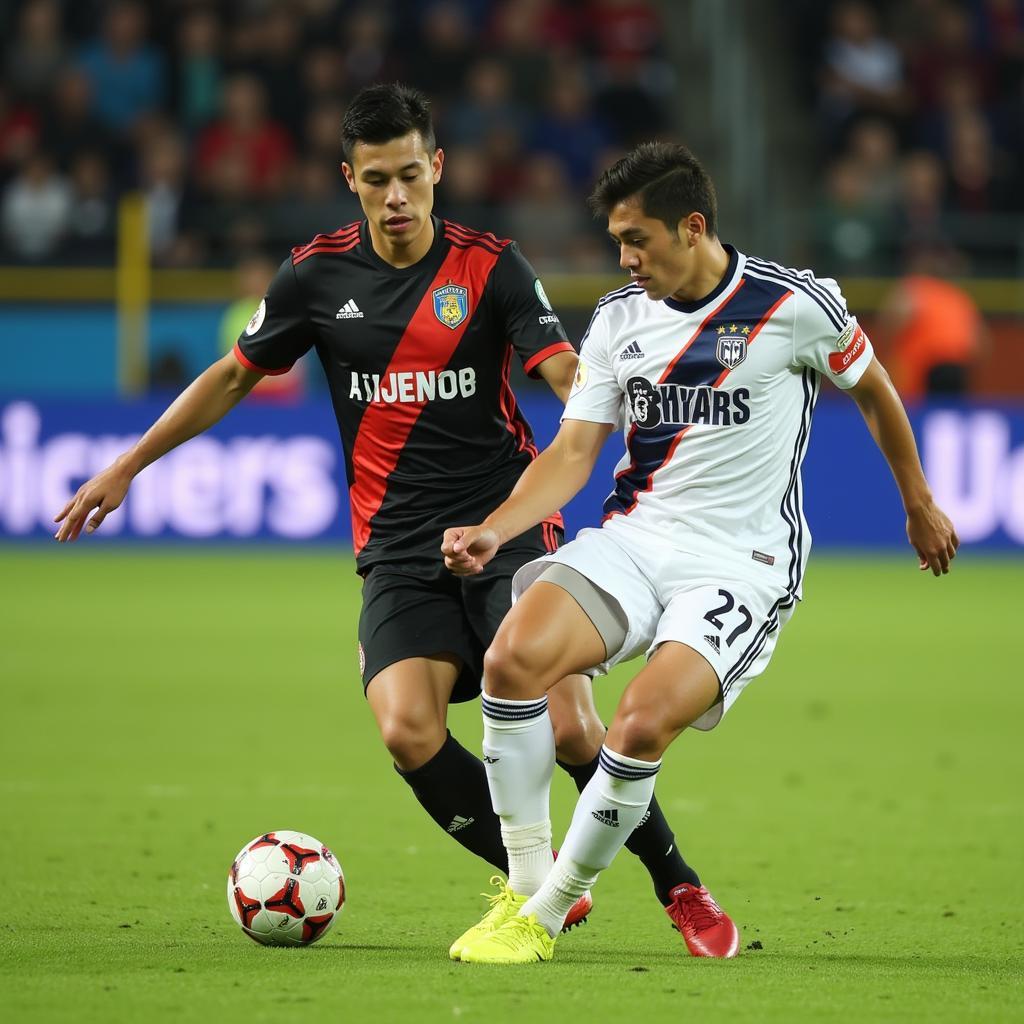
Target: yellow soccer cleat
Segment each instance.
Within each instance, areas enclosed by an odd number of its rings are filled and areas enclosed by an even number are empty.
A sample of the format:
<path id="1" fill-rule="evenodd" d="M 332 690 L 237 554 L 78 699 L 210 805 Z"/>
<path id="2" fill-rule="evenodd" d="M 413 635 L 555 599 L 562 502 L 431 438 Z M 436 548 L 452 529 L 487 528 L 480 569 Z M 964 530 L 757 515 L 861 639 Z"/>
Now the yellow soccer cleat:
<path id="1" fill-rule="evenodd" d="M 499 890 L 493 894 L 481 893 L 489 902 L 490 908 L 480 921 L 465 932 L 450 946 L 449 955 L 452 960 L 460 961 L 463 948 L 490 934 L 510 918 L 515 916 L 528 897 L 517 895 L 498 874 L 490 878 L 490 884 Z"/>
<path id="2" fill-rule="evenodd" d="M 521 964 L 552 960 L 555 941 L 537 920 L 534 914 L 525 917 L 517 915 L 511 917 L 495 930 L 462 949 L 461 958 L 464 963 Z"/>

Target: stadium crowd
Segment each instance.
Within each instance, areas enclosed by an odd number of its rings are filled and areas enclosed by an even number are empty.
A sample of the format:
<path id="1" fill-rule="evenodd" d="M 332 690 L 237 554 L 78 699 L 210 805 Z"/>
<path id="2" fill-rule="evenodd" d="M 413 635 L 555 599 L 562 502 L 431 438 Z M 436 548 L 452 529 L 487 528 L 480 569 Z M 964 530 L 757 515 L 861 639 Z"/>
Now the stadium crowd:
<path id="1" fill-rule="evenodd" d="M 1024 264 L 1024 3 L 1019 0 L 898 0 L 884 4 L 842 0 L 832 4 L 800 3 L 799 32 L 804 50 L 818 55 L 804 70 L 803 94 L 815 97 L 824 185 L 816 219 L 817 266 L 836 274 L 892 274 L 926 263 L 950 272 L 1016 276 Z"/>
<path id="2" fill-rule="evenodd" d="M 539 269 L 612 269 L 613 255 L 581 203 L 599 168 L 636 141 L 677 128 L 672 101 L 679 79 L 664 46 L 665 23 L 678 8 L 648 0 L 220 0 L 18 0 L 1 6 L 0 151 L 0 263 L 108 264 L 113 256 L 117 199 L 128 190 L 142 191 L 148 208 L 153 259 L 156 266 L 231 265 L 254 251 L 276 253 L 359 215 L 338 171 L 340 118 L 348 98 L 367 82 L 400 78 L 425 89 L 435 100 L 438 137 L 450 158 L 437 202 L 446 216 L 516 237 Z M 1012 275 L 1021 269 L 1024 214 L 1024 0 L 793 0 L 793 57 L 818 142 L 821 191 L 811 227 L 816 267 L 836 275 L 901 273 L 923 256 L 950 272 Z"/>
<path id="3" fill-rule="evenodd" d="M 360 215 L 340 175 L 339 127 L 346 100 L 372 81 L 403 79 L 433 96 L 439 139 L 449 156 L 438 205 L 446 217 L 517 237 L 538 268 L 608 268 L 614 254 L 587 216 L 582 200 L 603 163 L 625 147 L 665 129 L 675 76 L 663 50 L 661 14 L 650 0 L 442 0 L 430 4 L 407 0 L 238 0 L 216 3 L 206 0 L 25 0 L 0 7 L 4 48 L 0 88 L 0 261 L 58 265 L 109 263 L 113 257 L 118 197 L 131 190 L 143 193 L 148 208 L 153 259 L 156 266 L 231 265 L 256 250 L 278 252 Z"/>

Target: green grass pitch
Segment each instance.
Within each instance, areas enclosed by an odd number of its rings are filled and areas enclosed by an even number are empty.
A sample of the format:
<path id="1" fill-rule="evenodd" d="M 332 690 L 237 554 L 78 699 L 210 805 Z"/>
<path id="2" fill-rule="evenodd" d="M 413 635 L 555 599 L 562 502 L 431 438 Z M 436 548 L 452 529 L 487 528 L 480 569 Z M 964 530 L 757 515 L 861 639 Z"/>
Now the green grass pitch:
<path id="1" fill-rule="evenodd" d="M 686 956 L 637 863 L 625 852 L 598 884 L 591 922 L 559 940 L 554 963 L 522 969 L 472 967 L 448 962 L 447 943 L 480 914 L 489 869 L 438 832 L 393 772 L 360 692 L 355 643 L 359 588 L 348 556 L 337 551 L 123 552 L 86 541 L 74 549 L 0 549 L 0 797 L 4 813 L 0 1001 L 8 1021 L 483 1021 L 963 1021 L 1024 1019 L 1024 875 L 1022 562 L 961 557 L 949 579 L 919 575 L 911 555 L 898 559 L 812 557 L 804 601 L 782 637 L 774 662 L 714 733 L 684 736 L 667 757 L 657 788 L 682 849 L 742 929 L 742 955 L 733 962 L 696 961 Z M 350 901 L 326 940 L 307 950 L 261 949 L 241 935 L 226 911 L 225 878 L 231 858 L 245 840 L 273 827 L 308 831 L 332 846 L 345 868 Z M 479 712 L 476 704 L 454 709 L 453 731 L 479 750 Z M 564 835 L 574 790 L 557 772 L 554 797 L 555 835 Z M 626 676 L 598 683 L 599 706 L 609 715 Z"/>

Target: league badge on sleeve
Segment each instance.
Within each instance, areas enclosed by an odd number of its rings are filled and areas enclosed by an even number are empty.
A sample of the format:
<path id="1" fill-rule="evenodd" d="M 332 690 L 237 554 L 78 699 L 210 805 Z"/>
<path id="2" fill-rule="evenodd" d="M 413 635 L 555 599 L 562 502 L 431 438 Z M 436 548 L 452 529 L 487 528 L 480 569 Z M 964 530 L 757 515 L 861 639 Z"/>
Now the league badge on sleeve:
<path id="1" fill-rule="evenodd" d="M 868 344 L 867 336 L 854 320 L 837 340 L 839 351 L 828 354 L 828 365 L 832 373 L 838 376 L 846 372 L 849 367 L 858 360 L 867 348 Z M 847 337 L 847 333 L 852 328 L 852 332 Z"/>
<path id="2" fill-rule="evenodd" d="M 248 323 L 245 329 L 246 335 L 251 336 L 258 332 L 264 321 L 266 313 L 266 301 L 265 297 L 260 303 L 258 308 Z"/>
<path id="3" fill-rule="evenodd" d="M 585 388 L 588 378 L 588 369 L 583 359 L 579 358 L 571 392 L 571 396 L 577 394 Z"/>
<path id="4" fill-rule="evenodd" d="M 435 315 L 440 322 L 451 329 L 456 329 L 466 318 L 468 314 L 468 288 L 459 285 L 450 284 L 432 291 L 433 306 Z"/>

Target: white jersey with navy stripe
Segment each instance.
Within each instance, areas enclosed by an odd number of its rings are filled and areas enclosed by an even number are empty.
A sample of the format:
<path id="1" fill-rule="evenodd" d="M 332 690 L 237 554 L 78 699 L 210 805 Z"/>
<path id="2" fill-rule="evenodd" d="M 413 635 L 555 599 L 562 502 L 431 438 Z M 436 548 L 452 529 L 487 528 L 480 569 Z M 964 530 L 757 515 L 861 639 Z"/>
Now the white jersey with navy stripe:
<path id="1" fill-rule="evenodd" d="M 872 360 L 872 345 L 849 311 L 836 282 L 739 253 L 727 246 L 731 264 L 718 288 L 699 302 L 651 301 L 639 286 L 629 285 L 600 299 L 582 345 L 580 367 L 562 418 L 624 425 L 626 452 L 616 468 L 614 489 L 605 503 L 605 527 L 630 536 L 630 543 L 666 542 L 679 550 L 717 557 L 774 582 L 797 599 L 811 540 L 804 517 L 800 467 L 808 442 L 811 417 L 823 373 L 843 390 L 856 384 Z"/>

